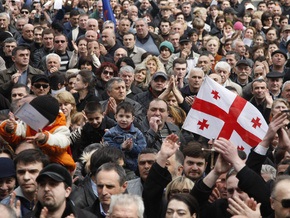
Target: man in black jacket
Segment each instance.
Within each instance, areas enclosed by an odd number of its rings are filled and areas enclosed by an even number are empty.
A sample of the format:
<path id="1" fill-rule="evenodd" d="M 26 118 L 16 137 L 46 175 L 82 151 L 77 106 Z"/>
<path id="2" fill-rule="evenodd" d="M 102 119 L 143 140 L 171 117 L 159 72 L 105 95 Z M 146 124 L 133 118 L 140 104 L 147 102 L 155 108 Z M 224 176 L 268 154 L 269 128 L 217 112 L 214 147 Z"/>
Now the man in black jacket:
<path id="1" fill-rule="evenodd" d="M 62 166 L 54 163 L 47 166 L 41 171 L 36 179 L 38 186 L 38 190 L 37 197 L 39 202 L 37 204 L 34 210 L 25 217 L 65 217 L 69 216 L 78 217 L 96 217 L 95 215 L 83 210 L 77 208 L 74 205 L 69 198 L 68 198 L 71 192 L 72 182 L 71 176 L 67 170 Z"/>

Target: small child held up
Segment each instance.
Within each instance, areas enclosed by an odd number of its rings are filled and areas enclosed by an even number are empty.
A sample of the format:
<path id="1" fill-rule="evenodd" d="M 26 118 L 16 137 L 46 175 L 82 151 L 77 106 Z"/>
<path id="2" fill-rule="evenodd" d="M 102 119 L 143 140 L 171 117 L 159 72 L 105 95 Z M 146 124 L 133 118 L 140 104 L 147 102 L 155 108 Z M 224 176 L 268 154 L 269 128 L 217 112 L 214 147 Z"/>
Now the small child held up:
<path id="1" fill-rule="evenodd" d="M 143 134 L 139 129 L 135 127 L 133 123 L 134 119 L 134 107 L 128 102 L 121 102 L 117 107 L 115 117 L 117 124 L 116 126 L 110 129 L 105 133 L 104 138 L 104 142 L 107 142 L 111 146 L 115 147 L 122 150 L 125 155 L 125 168 L 126 168 L 132 171 L 136 171 L 137 167 L 137 161 L 139 153 L 147 146 L 145 138 Z"/>

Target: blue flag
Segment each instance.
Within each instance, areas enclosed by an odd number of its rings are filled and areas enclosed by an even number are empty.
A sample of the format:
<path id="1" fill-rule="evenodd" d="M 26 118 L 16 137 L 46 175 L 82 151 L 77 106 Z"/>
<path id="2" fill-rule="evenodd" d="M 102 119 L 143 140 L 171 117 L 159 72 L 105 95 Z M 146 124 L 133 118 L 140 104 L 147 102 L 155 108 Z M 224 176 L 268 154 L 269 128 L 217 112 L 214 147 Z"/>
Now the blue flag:
<path id="1" fill-rule="evenodd" d="M 116 22 L 115 17 L 110 4 L 110 0 L 102 0 L 103 4 L 103 20 L 105 21 L 110 20 L 114 22 L 116 26 Z"/>

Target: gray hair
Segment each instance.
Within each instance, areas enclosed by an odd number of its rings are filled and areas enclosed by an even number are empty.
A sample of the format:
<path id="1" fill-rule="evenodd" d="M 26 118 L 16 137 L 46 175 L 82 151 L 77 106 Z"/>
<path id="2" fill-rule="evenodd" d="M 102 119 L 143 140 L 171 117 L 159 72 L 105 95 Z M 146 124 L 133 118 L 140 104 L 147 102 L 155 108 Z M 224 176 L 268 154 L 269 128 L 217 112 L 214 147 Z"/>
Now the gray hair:
<path id="1" fill-rule="evenodd" d="M 122 67 L 121 67 L 119 71 L 119 75 L 121 75 L 125 72 L 129 72 L 133 74 L 134 74 L 134 70 L 131 66 L 127 65 Z"/>
<path id="2" fill-rule="evenodd" d="M 261 174 L 268 174 L 270 177 L 270 179 L 275 180 L 276 178 L 276 169 L 272 166 L 267 164 L 263 164 L 261 170 Z"/>
<path id="3" fill-rule="evenodd" d="M 220 68 L 227 71 L 228 72 L 232 71 L 231 70 L 231 67 L 227 62 L 223 61 L 219 61 L 215 66 L 214 70 L 217 71 L 218 68 Z"/>
<path id="4" fill-rule="evenodd" d="M 194 72 L 202 72 L 203 74 L 203 78 L 205 75 L 205 74 L 203 70 L 201 69 L 203 68 L 199 68 L 195 67 L 196 68 L 192 68 L 190 71 L 190 77 L 193 71 Z"/>
<path id="5" fill-rule="evenodd" d="M 10 17 L 8 13 L 4 12 L 2 12 L 1 14 L 0 12 L 0 17 L 4 17 L 5 16 L 8 20 L 9 24 L 10 22 Z"/>
<path id="6" fill-rule="evenodd" d="M 55 53 L 51 53 L 47 55 L 46 58 L 46 64 L 47 62 L 48 61 L 50 57 L 56 57 L 58 59 L 59 63 L 61 63 L 61 59 L 59 55 Z"/>
<path id="7" fill-rule="evenodd" d="M 290 81 L 289 80 L 285 82 L 284 82 L 282 86 L 282 91 L 284 91 L 284 90 L 289 83 L 290 85 Z"/>
<path id="8" fill-rule="evenodd" d="M 114 77 L 112 78 L 108 81 L 106 85 L 106 89 L 107 91 L 111 91 L 112 90 L 112 86 L 115 82 L 120 83 L 125 81 L 121 78 L 119 77 Z"/>
<path id="9" fill-rule="evenodd" d="M 110 216 L 111 215 L 116 205 L 126 207 L 134 204 L 137 208 L 137 212 L 138 218 L 143 218 L 144 208 L 144 204 L 142 199 L 140 196 L 129 194 L 121 194 L 117 195 L 112 195 L 111 197 L 111 201 L 109 209 L 109 218 Z"/>

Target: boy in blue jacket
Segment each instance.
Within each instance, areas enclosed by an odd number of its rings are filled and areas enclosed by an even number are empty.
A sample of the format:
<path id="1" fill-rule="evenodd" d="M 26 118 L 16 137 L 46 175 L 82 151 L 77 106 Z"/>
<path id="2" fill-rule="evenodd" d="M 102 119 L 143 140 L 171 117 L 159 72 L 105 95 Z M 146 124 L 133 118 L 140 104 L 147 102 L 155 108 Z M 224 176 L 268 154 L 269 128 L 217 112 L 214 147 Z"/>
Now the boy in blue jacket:
<path id="1" fill-rule="evenodd" d="M 104 141 L 108 143 L 110 147 L 111 145 L 123 151 L 125 155 L 125 168 L 126 168 L 132 171 L 136 171 L 137 167 L 137 161 L 139 153 L 147 146 L 145 138 L 140 130 L 134 126 L 133 122 L 134 120 L 134 109 L 132 105 L 128 102 L 123 102 L 118 105 L 116 111 L 115 118 L 117 122 L 117 125 L 111 128 L 105 133 L 104 137 Z"/>

